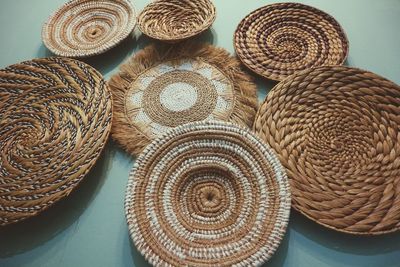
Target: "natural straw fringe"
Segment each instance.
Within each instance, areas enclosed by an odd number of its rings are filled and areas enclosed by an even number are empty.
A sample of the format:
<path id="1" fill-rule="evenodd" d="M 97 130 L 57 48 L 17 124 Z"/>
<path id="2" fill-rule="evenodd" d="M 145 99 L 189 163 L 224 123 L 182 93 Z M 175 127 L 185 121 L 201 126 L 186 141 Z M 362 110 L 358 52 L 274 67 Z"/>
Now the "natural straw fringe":
<path id="1" fill-rule="evenodd" d="M 139 52 L 120 68 L 120 72 L 112 77 L 109 82 L 113 95 L 113 104 L 114 110 L 112 136 L 125 150 L 134 155 L 138 155 L 149 142 L 150 144 L 151 138 L 138 129 L 129 119 L 126 114 L 126 96 L 133 82 L 145 71 L 159 64 L 160 62 L 182 58 L 186 58 L 195 60 L 198 59 L 216 67 L 231 80 L 234 87 L 234 105 L 233 110 L 228 120 L 237 124 L 250 127 L 253 123 L 256 111 L 258 107 L 256 91 L 256 87 L 250 76 L 243 72 L 240 68 L 240 64 L 235 58 L 231 57 L 225 49 L 206 44 L 198 44 L 188 41 L 173 46 L 169 45 L 162 46 L 150 45 Z"/>

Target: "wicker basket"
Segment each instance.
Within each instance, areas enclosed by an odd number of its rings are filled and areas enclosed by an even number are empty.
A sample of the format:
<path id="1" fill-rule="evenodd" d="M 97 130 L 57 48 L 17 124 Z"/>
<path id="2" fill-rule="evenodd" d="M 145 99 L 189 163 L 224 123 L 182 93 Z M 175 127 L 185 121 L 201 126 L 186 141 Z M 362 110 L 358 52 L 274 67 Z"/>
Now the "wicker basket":
<path id="1" fill-rule="evenodd" d="M 54 58 L 37 59 L 10 66 L 0 71 L 0 217 L 0 225 L 15 223 L 37 214 L 69 194 L 79 183 L 95 163 L 106 142 L 111 129 L 112 101 L 108 87 L 100 74 L 93 68 L 81 62 L 69 58 Z"/>
<path id="2" fill-rule="evenodd" d="M 194 1 L 190 0 L 158 0 L 146 6 L 142 12 L 138 15 L 138 26 L 143 33 L 153 38 L 164 41 L 175 42 L 183 40 L 201 33 L 209 28 L 215 20 L 216 15 L 216 11 L 215 7 L 210 0 L 198 0 Z"/>
<path id="3" fill-rule="evenodd" d="M 130 0 L 72 0 L 63 5 L 53 14 L 52 14 L 44 25 L 42 31 L 42 38 L 46 47 L 56 55 L 68 57 L 85 57 L 100 54 L 110 49 L 118 44 L 130 34 L 134 28 L 136 23 L 136 16 Z"/>
<path id="4" fill-rule="evenodd" d="M 306 5 L 295 3 L 279 3 L 262 7 L 252 12 L 241 21 L 236 30 L 234 36 L 234 44 L 237 55 L 246 66 L 256 73 L 266 78 L 279 81 L 298 71 L 313 67 L 325 65 L 339 65 L 343 64 L 348 54 L 349 47 L 347 38 L 342 28 L 334 18 L 322 11 Z"/>
<path id="5" fill-rule="evenodd" d="M 231 124 L 220 122 L 197 122 L 178 127 L 171 130 L 150 144 L 136 162 L 129 179 L 125 203 L 126 215 L 131 237 L 138 249 L 152 265 L 160 266 L 258 266 L 270 258 L 278 246 L 286 230 L 290 209 L 290 198 L 289 183 L 281 165 L 272 151 L 248 130 Z"/>
<path id="6" fill-rule="evenodd" d="M 255 122 L 254 129 L 278 154 L 282 163 L 287 169 L 291 183 L 294 208 L 313 220 L 330 228 L 347 233 L 373 235 L 400 230 L 400 87 L 376 74 L 353 68 L 336 66 L 311 69 L 291 76 L 280 83 L 272 90 L 259 110 Z"/>
<path id="7" fill-rule="evenodd" d="M 109 83 L 113 96 L 114 113 L 112 135 L 124 149 L 136 156 L 153 140 L 161 134 L 174 127 L 191 122 L 207 120 L 214 120 L 231 121 L 243 126 L 251 127 L 258 107 L 256 91 L 256 87 L 250 76 L 243 72 L 240 68 L 240 63 L 225 50 L 211 45 L 192 42 L 183 42 L 175 45 L 149 46 L 133 56 L 129 61 L 122 66 L 120 72 L 113 76 Z"/>

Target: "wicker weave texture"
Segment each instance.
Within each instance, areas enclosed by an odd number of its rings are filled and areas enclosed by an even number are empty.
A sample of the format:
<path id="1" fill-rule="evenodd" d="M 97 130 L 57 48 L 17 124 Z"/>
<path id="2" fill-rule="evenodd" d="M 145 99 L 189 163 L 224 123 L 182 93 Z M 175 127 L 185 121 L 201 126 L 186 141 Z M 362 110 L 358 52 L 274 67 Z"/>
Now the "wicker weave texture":
<path id="1" fill-rule="evenodd" d="M 55 13 L 51 15 L 43 26 L 42 33 L 42 39 L 47 48 L 55 54 L 60 56 L 71 57 L 85 57 L 100 54 L 110 49 L 119 43 L 129 35 L 135 27 L 136 21 L 136 16 L 132 5 L 129 0 L 72 0 L 60 7 Z"/>
<path id="2" fill-rule="evenodd" d="M 131 236 L 136 246 L 149 262 L 155 266 L 258 266 L 270 258 L 278 246 L 286 230 L 290 209 L 290 196 L 289 183 L 283 168 L 272 151 L 250 131 L 228 123 L 220 122 L 196 122 L 174 128 L 152 142 L 144 151 L 136 162 L 129 179 L 125 203 L 127 221 Z"/>
<path id="3" fill-rule="evenodd" d="M 108 87 L 100 74 L 93 68 L 81 62 L 72 59 L 54 58 L 37 59 L 10 66 L 0 71 L 0 225 L 5 225 L 19 221 L 35 215 L 70 193 L 73 188 L 80 182 L 96 161 L 106 142 L 111 129 L 112 104 L 111 97 Z"/>
<path id="4" fill-rule="evenodd" d="M 129 61 L 122 66 L 120 72 L 112 77 L 109 84 L 113 94 L 114 118 L 112 133 L 114 139 L 133 155 L 137 155 L 154 139 L 171 128 L 191 122 L 209 120 L 231 121 L 243 126 L 251 127 L 258 107 L 255 85 L 250 77 L 240 69 L 240 63 L 225 50 L 206 44 L 200 44 L 192 42 L 183 42 L 175 45 L 149 46 L 133 56 Z"/>
<path id="5" fill-rule="evenodd" d="M 395 231 L 400 228 L 400 87 L 376 74 L 354 68 L 336 66 L 311 69 L 291 76 L 280 83 L 271 91 L 257 114 L 254 129 L 278 154 L 283 165 L 287 168 L 293 195 L 293 207 L 316 222 L 339 231 L 355 234 L 375 235 Z"/>
<path id="6" fill-rule="evenodd" d="M 265 6 L 258 9 L 252 12 L 241 21 L 236 30 L 234 36 L 234 44 L 237 55 L 246 66 L 256 73 L 266 78 L 279 81 L 298 71 L 313 67 L 325 65 L 339 65 L 343 64 L 348 54 L 349 47 L 347 38 L 342 28 L 334 18 L 322 11 L 306 5 L 295 3 L 279 3 Z"/>
<path id="7" fill-rule="evenodd" d="M 143 33 L 153 38 L 165 41 L 174 42 L 183 40 L 198 34 L 208 29 L 214 21 L 216 16 L 216 11 L 215 7 L 210 0 L 198 0 L 194 1 L 190 0 L 158 0 L 145 7 L 138 17 L 138 26 Z"/>

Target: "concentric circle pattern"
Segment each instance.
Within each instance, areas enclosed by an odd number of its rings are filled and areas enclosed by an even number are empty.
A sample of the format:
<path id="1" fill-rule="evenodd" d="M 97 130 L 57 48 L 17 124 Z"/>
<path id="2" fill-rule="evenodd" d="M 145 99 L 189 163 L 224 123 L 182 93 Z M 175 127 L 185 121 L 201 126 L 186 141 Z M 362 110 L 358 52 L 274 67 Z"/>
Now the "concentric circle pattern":
<path id="1" fill-rule="evenodd" d="M 138 20 L 138 26 L 143 33 L 153 38 L 170 42 L 183 40 L 198 34 L 209 28 L 215 20 L 216 12 L 215 7 L 210 0 L 198 0 L 194 1 L 190 0 L 159 0 L 149 4 L 144 9 L 139 15 Z"/>
<path id="2" fill-rule="evenodd" d="M 71 192 L 95 163 L 107 140 L 111 127 L 112 106 L 111 95 L 107 86 L 101 75 L 93 68 L 81 62 L 71 59 L 55 58 L 36 59 L 10 66 L 0 71 L 0 226 L 16 222 L 37 214 Z"/>
<path id="3" fill-rule="evenodd" d="M 290 198 L 289 183 L 281 165 L 272 151 L 254 135 L 249 131 L 229 123 L 219 122 L 196 122 L 174 128 L 152 142 L 144 151 L 136 162 L 129 179 L 125 202 L 126 215 L 131 237 L 139 250 L 153 266 L 257 266 L 269 259 L 278 246 L 286 230 L 290 209 Z"/>
<path id="4" fill-rule="evenodd" d="M 44 25 L 42 31 L 42 39 L 47 48 L 57 55 L 68 57 L 82 57 L 100 54 L 113 47 L 128 36 L 132 31 L 136 23 L 136 18 L 134 10 L 129 0 L 72 0 L 64 5 L 49 17 L 48 21 Z"/>
<path id="5" fill-rule="evenodd" d="M 339 231 L 355 234 L 378 234 L 400 230 L 400 87 L 393 83 L 373 73 L 353 68 L 336 66 L 311 69 L 291 76 L 280 83 L 271 91 L 257 114 L 254 129 L 277 152 L 283 165 L 287 168 L 291 184 L 293 197 L 293 207 L 316 222 Z"/>
<path id="6" fill-rule="evenodd" d="M 295 3 L 279 3 L 265 6 L 258 9 L 246 16 L 240 23 L 235 31 L 234 40 L 235 49 L 238 56 L 245 65 L 258 74 L 267 78 L 279 81 L 298 71 L 313 67 L 325 65 L 340 65 L 344 63 L 348 53 L 348 40 L 342 28 L 334 18 L 322 11 L 306 5 Z"/>

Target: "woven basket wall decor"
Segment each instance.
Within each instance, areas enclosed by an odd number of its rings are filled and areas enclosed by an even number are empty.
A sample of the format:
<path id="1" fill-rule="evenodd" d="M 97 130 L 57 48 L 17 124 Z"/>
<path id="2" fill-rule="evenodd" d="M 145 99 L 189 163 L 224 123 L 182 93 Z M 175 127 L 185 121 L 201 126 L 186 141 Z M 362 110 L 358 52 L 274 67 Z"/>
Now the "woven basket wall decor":
<path id="1" fill-rule="evenodd" d="M 290 211 L 290 186 L 283 168 L 270 148 L 248 130 L 229 123 L 216 121 L 190 123 L 170 130 L 155 140 L 148 146 L 137 160 L 129 178 L 125 202 L 125 211 L 131 238 L 138 249 L 150 263 L 156 266 L 258 266 L 269 259 L 277 248 L 286 230 Z"/>
<path id="2" fill-rule="evenodd" d="M 52 57 L 54 58 L 35 59 L 10 66 L 0 71 L 0 225 L 5 225 L 26 219 L 39 213 L 70 193 L 79 183 L 95 163 L 106 142 L 111 129 L 112 104 L 110 92 L 100 73 L 90 66 L 76 60 Z"/>
<path id="3" fill-rule="evenodd" d="M 277 153 L 289 176 L 293 195 L 293 207 L 311 219 L 327 227 L 347 233 L 373 235 L 400 230 L 400 87 L 393 83 L 375 74 L 354 68 L 335 66 L 326 66 L 308 70 L 292 75 L 277 85 L 269 94 L 257 113 L 254 129 Z"/>
<path id="4" fill-rule="evenodd" d="M 149 46 L 132 57 L 126 64 L 122 66 L 120 72 L 112 77 L 109 83 L 113 96 L 114 113 L 112 135 L 127 151 L 134 155 L 139 154 L 155 137 L 171 128 L 190 122 L 206 120 L 218 120 L 231 121 L 243 126 L 252 126 L 258 105 L 255 86 L 251 81 L 250 76 L 241 71 L 239 62 L 228 54 L 226 50 L 209 45 L 184 42 L 170 46 Z"/>
<path id="5" fill-rule="evenodd" d="M 349 45 L 345 33 L 339 24 L 334 18 L 322 11 L 309 6 L 297 3 L 278 3 L 262 7 L 252 12 L 241 21 L 236 30 L 234 36 L 234 44 L 236 52 L 241 61 L 250 69 L 256 73 L 266 78 L 279 81 L 298 71 L 313 67 L 325 65 L 339 65 L 343 64 L 348 54 Z"/>
<path id="6" fill-rule="evenodd" d="M 145 7 L 138 17 L 138 26 L 143 33 L 153 38 L 164 41 L 175 42 L 183 40 L 201 33 L 209 28 L 215 20 L 216 14 L 216 8 L 210 0 L 198 0 L 194 1 L 190 0 L 157 0 Z"/>
<path id="7" fill-rule="evenodd" d="M 129 0 L 72 0 L 60 7 L 55 13 L 51 15 L 43 26 L 42 33 L 42 38 L 46 47 L 56 55 L 67 57 L 85 57 L 100 54 L 110 49 L 118 44 L 130 34 L 134 28 L 136 23 L 136 16 L 132 5 Z"/>

